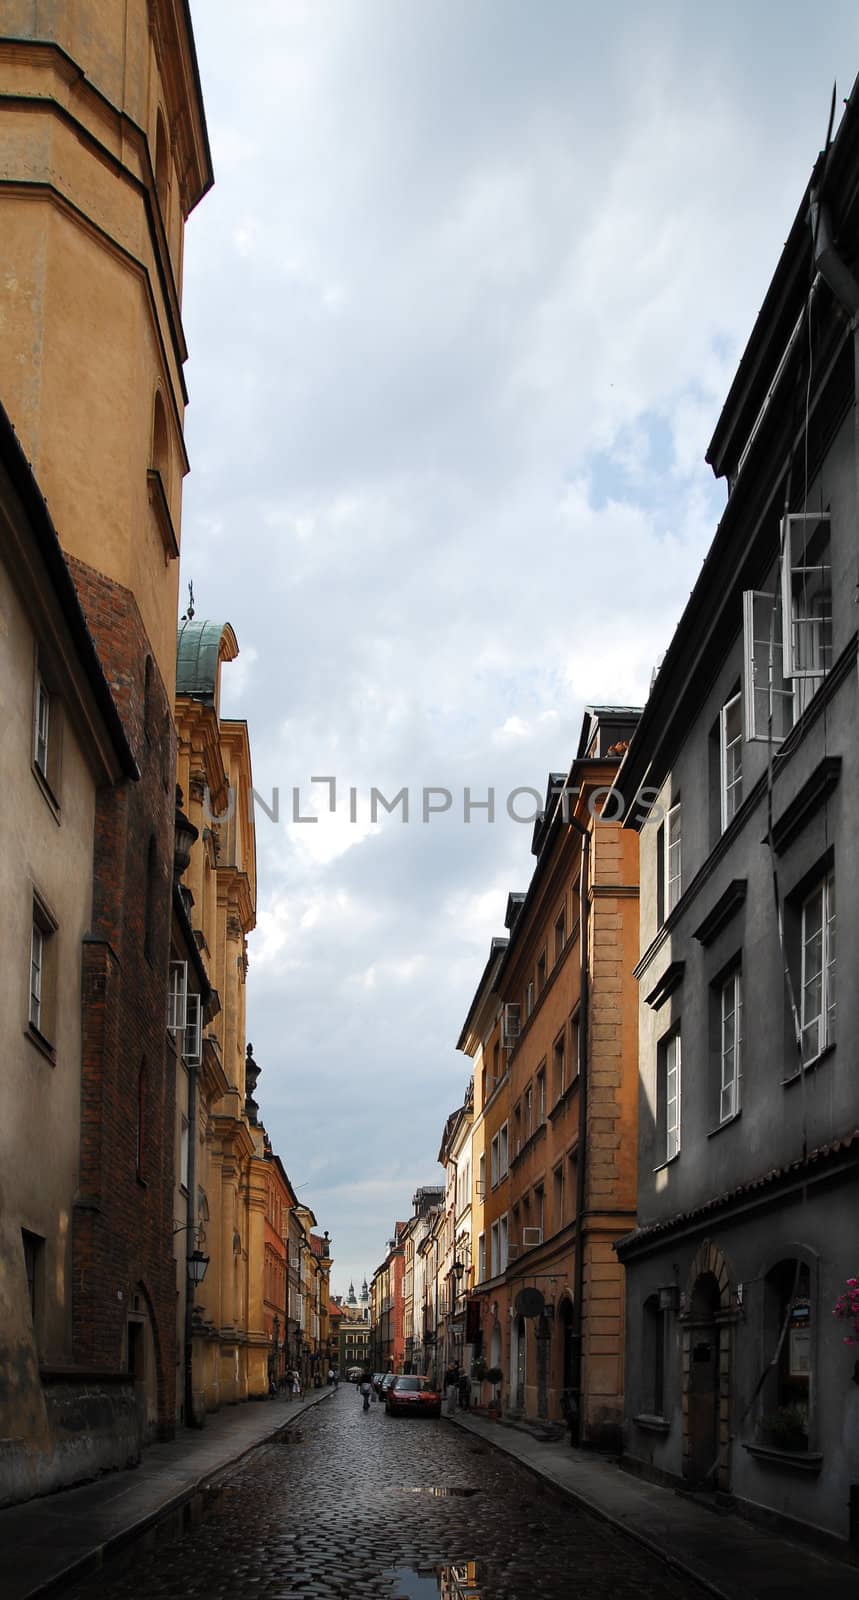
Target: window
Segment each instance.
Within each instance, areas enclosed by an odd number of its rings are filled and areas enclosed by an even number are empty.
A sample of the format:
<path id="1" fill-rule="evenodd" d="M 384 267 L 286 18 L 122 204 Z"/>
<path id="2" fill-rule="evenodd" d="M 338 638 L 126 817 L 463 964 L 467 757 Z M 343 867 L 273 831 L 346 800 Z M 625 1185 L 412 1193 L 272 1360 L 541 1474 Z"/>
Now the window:
<path id="1" fill-rule="evenodd" d="M 538 959 L 536 973 L 537 993 L 538 997 L 543 992 L 546 983 L 547 967 L 546 951 L 543 951 Z"/>
<path id="2" fill-rule="evenodd" d="M 742 982 L 741 971 L 737 968 L 720 987 L 720 1085 L 719 1120 L 722 1124 L 735 1116 L 740 1108 L 741 1051 L 742 1041 Z"/>
<path id="3" fill-rule="evenodd" d="M 533 1090 L 531 1085 L 529 1084 L 525 1091 L 524 1100 L 524 1119 L 523 1134 L 525 1142 L 529 1139 L 533 1130 Z"/>
<path id="4" fill-rule="evenodd" d="M 496 1276 L 500 1269 L 499 1265 L 500 1257 L 500 1231 L 499 1224 L 496 1220 L 491 1226 L 490 1239 L 490 1274 L 492 1277 Z"/>
<path id="5" fill-rule="evenodd" d="M 187 1191 L 188 1186 L 189 1164 L 189 1122 L 187 1117 L 183 1115 L 181 1125 L 180 1148 L 180 1186 Z"/>
<path id="6" fill-rule="evenodd" d="M 764 1440 L 788 1449 L 807 1450 L 810 1415 L 812 1356 L 812 1317 L 810 1272 L 807 1264 L 794 1258 L 781 1261 L 767 1273 L 765 1281 L 765 1349 L 768 1357 L 778 1356 L 764 1386 L 763 1397 L 762 1433 Z M 769 1431 L 774 1427 L 780 1431 L 775 1437 Z"/>
<path id="7" fill-rule="evenodd" d="M 478 1199 L 483 1200 L 485 1196 L 486 1188 L 486 1160 L 485 1153 L 481 1153 L 479 1157 L 477 1185 L 477 1193 Z"/>
<path id="8" fill-rule="evenodd" d="M 564 1175 L 564 1164 L 560 1163 L 554 1170 L 553 1175 L 553 1227 L 555 1232 L 560 1231 L 564 1224 L 564 1192 L 565 1188 Z"/>
<path id="9" fill-rule="evenodd" d="M 802 1060 L 806 1064 L 816 1058 L 835 1039 L 835 999 L 836 921 L 834 874 L 830 871 L 803 903 L 801 922 L 801 1016 Z"/>
<path id="10" fill-rule="evenodd" d="M 664 1313 L 660 1308 L 658 1295 L 653 1294 L 644 1302 L 642 1336 L 642 1407 L 645 1414 L 662 1416 L 664 1411 L 665 1325 Z"/>
<path id="11" fill-rule="evenodd" d="M 50 716 L 50 696 L 43 677 L 38 673 L 36 689 L 36 704 L 34 734 L 34 763 L 44 778 L 48 780 L 48 763 Z"/>
<path id="12" fill-rule="evenodd" d="M 534 985 L 533 980 L 529 980 L 526 988 L 525 1009 L 525 1017 L 529 1019 L 533 1011 L 534 1003 Z"/>
<path id="13" fill-rule="evenodd" d="M 565 913 L 563 909 L 554 925 L 554 958 L 556 963 L 560 957 L 566 944 L 566 932 Z"/>
<path id="14" fill-rule="evenodd" d="M 743 747 L 741 697 L 738 691 L 722 706 L 720 719 L 721 830 L 727 827 L 742 802 L 742 751 Z"/>
<path id="15" fill-rule="evenodd" d="M 680 1035 L 678 1030 L 659 1043 L 658 1053 L 657 1115 L 661 1149 L 658 1154 L 658 1165 L 672 1160 L 680 1151 L 680 1091 L 681 1061 Z"/>
<path id="16" fill-rule="evenodd" d="M 508 1124 L 505 1122 L 499 1131 L 498 1140 L 498 1174 L 500 1180 L 507 1175 L 508 1169 Z"/>
<path id="17" fill-rule="evenodd" d="M 580 1024 L 578 1010 L 570 1019 L 570 1055 L 569 1078 L 570 1083 L 578 1075 L 580 1068 L 579 1058 L 580 1046 Z"/>
<path id="18" fill-rule="evenodd" d="M 41 1266 L 44 1246 L 44 1239 L 22 1228 L 21 1233 L 28 1299 L 34 1332 L 38 1333 Z"/>
<path id="19" fill-rule="evenodd" d="M 506 1215 L 499 1219 L 499 1266 L 498 1270 L 501 1272 L 505 1271 L 508 1264 L 508 1219 Z"/>
<path id="20" fill-rule="evenodd" d="M 169 976 L 167 1029 L 174 1035 L 185 1029 L 187 1018 L 187 962 L 171 962 Z"/>
<path id="21" fill-rule="evenodd" d="M 744 692 L 745 732 L 747 740 L 768 741 L 771 735 L 773 743 L 781 743 L 791 728 L 794 720 L 792 683 L 786 676 L 784 670 L 780 596 L 765 592 L 747 591 L 743 596 L 744 636 Z"/>
<path id="22" fill-rule="evenodd" d="M 491 1186 L 494 1188 L 499 1179 L 499 1143 L 498 1134 L 491 1139 L 490 1152 L 490 1178 Z"/>
<path id="23" fill-rule="evenodd" d="M 32 906 L 31 937 L 29 972 L 28 1019 L 30 1027 L 46 1042 L 52 1042 L 56 1026 L 55 1005 L 56 950 L 54 937 L 57 925 L 41 898 L 34 894 Z"/>
<path id="24" fill-rule="evenodd" d="M 545 1216 L 545 1192 L 542 1185 L 534 1189 L 534 1225 L 538 1227 L 542 1231 L 544 1230 Z"/>
<path id="25" fill-rule="evenodd" d="M 486 1277 L 486 1241 L 485 1234 L 481 1233 L 478 1239 L 478 1283 L 483 1282 Z"/>
<path id="26" fill-rule="evenodd" d="M 668 812 L 666 820 L 665 853 L 665 905 L 666 915 L 670 913 L 681 897 L 682 889 L 681 856 L 681 808 L 678 801 Z"/>
<path id="27" fill-rule="evenodd" d="M 201 998 L 198 992 L 188 992 L 186 999 L 186 1019 L 183 1037 L 182 1055 L 188 1065 L 198 1065 L 201 1059 L 202 1031 L 202 1021 Z"/>
<path id="28" fill-rule="evenodd" d="M 546 1121 L 546 1098 L 545 1067 L 541 1067 L 536 1074 L 536 1107 L 537 1119 L 536 1123 L 538 1127 Z"/>
<path id="29" fill-rule="evenodd" d="M 789 515 L 782 522 L 783 553 L 781 598 L 784 674 L 794 680 L 794 713 L 799 717 L 831 666 L 832 656 L 832 607 L 830 549 L 830 524 L 828 515 Z"/>
<path id="30" fill-rule="evenodd" d="M 160 108 L 157 113 L 155 155 L 155 174 L 156 188 L 164 226 L 166 231 L 168 217 L 169 177 L 169 158 L 167 137 L 164 117 Z"/>
<path id="31" fill-rule="evenodd" d="M 565 1041 L 563 1033 L 555 1042 L 553 1049 L 553 1098 L 555 1102 L 563 1095 L 565 1084 Z"/>

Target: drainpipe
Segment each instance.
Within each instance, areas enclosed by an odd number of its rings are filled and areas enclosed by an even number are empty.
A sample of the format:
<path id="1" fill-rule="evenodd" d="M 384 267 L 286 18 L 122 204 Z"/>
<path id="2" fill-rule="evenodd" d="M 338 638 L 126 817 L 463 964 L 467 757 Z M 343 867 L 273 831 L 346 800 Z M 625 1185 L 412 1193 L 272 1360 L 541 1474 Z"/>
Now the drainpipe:
<path id="1" fill-rule="evenodd" d="M 193 1390 L 192 1357 L 194 1287 L 187 1266 L 187 1258 L 196 1246 L 196 1222 L 195 1215 L 196 1193 L 196 1126 L 197 1078 L 198 1068 L 195 1063 L 188 1066 L 188 1191 L 186 1203 L 186 1253 L 184 1343 L 184 1398 L 186 1427 L 196 1426 L 193 1410 Z"/>
<path id="2" fill-rule="evenodd" d="M 589 977 L 588 954 L 590 862 L 591 833 L 572 814 L 569 819 L 581 835 L 579 930 L 580 956 L 579 1051 L 579 1113 L 577 1153 L 573 1325 L 573 1379 L 574 1413 L 573 1442 L 580 1447 L 583 1439 L 582 1389 L 583 1294 L 584 1272 L 582 1233 L 586 1201 L 588 1069 L 589 1023 Z"/>

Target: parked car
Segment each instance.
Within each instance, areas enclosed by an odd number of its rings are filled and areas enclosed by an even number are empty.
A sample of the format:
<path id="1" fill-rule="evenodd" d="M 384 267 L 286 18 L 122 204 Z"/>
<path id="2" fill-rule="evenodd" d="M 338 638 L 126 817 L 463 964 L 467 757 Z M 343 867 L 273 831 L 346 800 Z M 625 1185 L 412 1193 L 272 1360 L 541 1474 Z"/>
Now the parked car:
<path id="1" fill-rule="evenodd" d="M 416 1414 L 440 1417 L 442 1398 L 440 1393 L 428 1380 L 418 1376 L 396 1376 L 387 1390 L 385 1397 L 386 1412 L 390 1415 Z"/>
<path id="2" fill-rule="evenodd" d="M 387 1374 L 379 1372 L 372 1375 L 372 1385 L 377 1394 L 380 1395 L 384 1378 Z"/>
<path id="3" fill-rule="evenodd" d="M 385 1400 L 388 1392 L 396 1380 L 397 1374 L 392 1372 L 388 1372 L 383 1375 L 381 1384 L 378 1391 L 380 1399 Z"/>

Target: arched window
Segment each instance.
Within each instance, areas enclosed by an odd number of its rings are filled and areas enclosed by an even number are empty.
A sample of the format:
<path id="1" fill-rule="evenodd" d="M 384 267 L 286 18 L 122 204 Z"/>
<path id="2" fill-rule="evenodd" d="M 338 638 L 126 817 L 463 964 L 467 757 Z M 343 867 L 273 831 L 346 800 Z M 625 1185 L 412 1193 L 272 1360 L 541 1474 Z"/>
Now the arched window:
<path id="1" fill-rule="evenodd" d="M 170 467 L 170 445 L 166 413 L 163 398 L 160 390 L 156 390 L 153 409 L 152 443 L 151 464 L 160 474 L 165 493 L 169 493 Z"/>
<path id="2" fill-rule="evenodd" d="M 166 232 L 168 223 L 169 177 L 169 149 L 165 121 L 160 108 L 157 113 L 155 158 L 155 172 L 156 188 L 163 222 Z"/>

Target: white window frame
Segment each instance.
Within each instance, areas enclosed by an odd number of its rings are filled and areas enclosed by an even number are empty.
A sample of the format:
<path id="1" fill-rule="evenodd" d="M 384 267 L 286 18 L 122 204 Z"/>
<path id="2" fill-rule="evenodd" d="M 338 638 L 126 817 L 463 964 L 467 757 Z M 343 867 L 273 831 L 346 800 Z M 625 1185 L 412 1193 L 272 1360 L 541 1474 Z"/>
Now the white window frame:
<path id="1" fill-rule="evenodd" d="M 175 961 L 170 963 L 168 999 L 167 1030 L 174 1035 L 185 1029 L 187 1014 L 187 961 Z"/>
<path id="2" fill-rule="evenodd" d="M 182 1055 L 188 1065 L 200 1064 L 202 1044 L 202 1007 L 200 993 L 189 991 L 186 997 L 186 1019 L 184 1029 Z"/>
<path id="3" fill-rule="evenodd" d="M 742 972 L 738 966 L 721 985 L 719 998 L 720 1012 L 720 1085 L 719 1118 L 720 1125 L 732 1119 L 740 1111 L 740 1092 L 742 1072 Z"/>
<path id="4" fill-rule="evenodd" d="M 785 676 L 783 657 L 783 632 L 781 618 L 781 596 L 766 591 L 745 591 L 743 595 L 743 623 L 744 667 L 743 680 L 745 737 L 747 741 L 769 742 L 771 732 L 772 744 L 780 744 L 791 730 L 794 720 L 794 689 L 792 681 Z"/>
<path id="5" fill-rule="evenodd" d="M 500 1219 L 496 1219 L 491 1225 L 490 1234 L 490 1277 L 496 1277 L 499 1271 L 500 1249 Z"/>
<path id="6" fill-rule="evenodd" d="M 496 1186 L 499 1180 L 499 1137 L 497 1133 L 492 1139 L 490 1145 L 490 1182 L 492 1189 Z"/>
<path id="7" fill-rule="evenodd" d="M 786 678 L 822 680 L 831 666 L 832 638 L 831 525 L 829 513 L 802 513 L 785 516 L 781 522 L 782 578 L 782 631 L 784 670 Z M 813 533 L 825 524 L 827 529 L 829 561 L 808 566 L 797 560 L 797 539 Z M 821 598 L 829 610 L 798 612 L 796 600 L 796 584 L 804 585 L 809 574 L 818 574 L 822 580 L 823 590 Z M 800 659 L 809 653 L 802 642 L 805 629 L 809 630 L 814 661 Z M 824 635 L 827 625 L 829 630 L 828 645 Z M 824 660 L 827 650 L 830 658 L 828 663 Z"/>
<path id="8" fill-rule="evenodd" d="M 486 1275 L 486 1238 L 485 1233 L 481 1233 L 478 1237 L 478 1283 L 485 1281 Z"/>
<path id="9" fill-rule="evenodd" d="M 741 692 L 737 690 L 720 709 L 720 795 L 721 829 L 725 830 L 742 803 L 743 789 L 743 721 Z M 734 738 L 729 741 L 728 720 L 731 712 L 736 712 L 739 726 Z M 739 764 L 735 770 L 733 778 L 729 778 L 729 756 L 736 754 Z"/>
<path id="10" fill-rule="evenodd" d="M 537 1096 L 536 1117 L 535 1127 L 541 1127 L 546 1122 L 546 1068 L 542 1067 L 536 1075 Z"/>
<path id="11" fill-rule="evenodd" d="M 481 1203 L 484 1201 L 486 1192 L 486 1159 L 485 1152 L 482 1152 L 479 1157 L 478 1167 L 477 1188 L 477 1196 Z"/>
<path id="12" fill-rule="evenodd" d="M 533 1118 L 533 1089 L 531 1084 L 529 1083 L 525 1090 L 524 1101 L 523 1133 L 525 1142 L 529 1139 L 534 1129 Z"/>
<path id="13" fill-rule="evenodd" d="M 508 1214 L 504 1213 L 499 1219 L 499 1271 L 503 1273 L 507 1267 L 509 1259 L 509 1223 Z"/>
<path id="14" fill-rule="evenodd" d="M 498 1138 L 499 1142 L 498 1149 L 498 1181 L 506 1177 L 509 1169 L 509 1132 L 508 1123 L 506 1120 L 499 1129 Z"/>
<path id="15" fill-rule="evenodd" d="M 51 696 L 42 674 L 37 674 L 34 725 L 34 742 L 33 761 L 41 776 L 48 782 L 50 742 L 50 714 Z"/>
<path id="16" fill-rule="evenodd" d="M 526 988 L 526 994 L 525 1009 L 526 1019 L 532 1015 L 534 1007 L 534 981 L 532 979 L 528 981 Z"/>
<path id="17" fill-rule="evenodd" d="M 671 1161 L 680 1153 L 681 1143 L 681 1046 L 679 1028 L 664 1043 L 665 1099 L 665 1162 Z"/>
<path id="18" fill-rule="evenodd" d="M 677 802 L 667 810 L 665 825 L 665 858 L 664 862 L 665 880 L 665 913 L 667 917 L 682 897 L 682 820 L 681 801 Z M 676 838 L 672 840 L 672 830 L 676 830 Z"/>
<path id="19" fill-rule="evenodd" d="M 800 1020 L 803 1065 L 811 1064 L 835 1039 L 836 914 L 834 871 L 830 870 L 819 882 L 803 902 L 801 920 Z M 817 934 L 808 935 L 808 910 L 815 902 L 820 905 L 820 925 Z M 820 941 L 820 965 L 817 971 L 810 971 L 810 948 L 814 939 Z M 813 1012 L 810 1005 L 815 984 L 819 985 L 819 999 Z"/>

